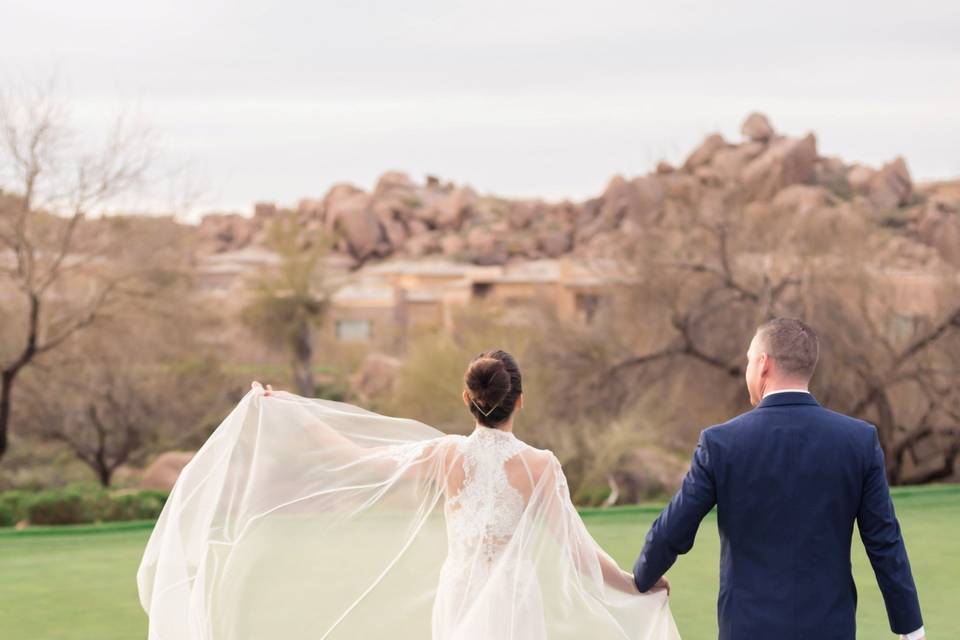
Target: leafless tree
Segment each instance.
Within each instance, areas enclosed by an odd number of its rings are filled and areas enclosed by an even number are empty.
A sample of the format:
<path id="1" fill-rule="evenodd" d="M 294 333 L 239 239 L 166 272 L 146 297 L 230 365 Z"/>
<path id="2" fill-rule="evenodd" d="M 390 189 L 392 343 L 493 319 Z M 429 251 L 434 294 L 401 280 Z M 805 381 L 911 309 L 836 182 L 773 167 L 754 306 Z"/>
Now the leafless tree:
<path id="1" fill-rule="evenodd" d="M 624 240 L 619 261 L 623 268 L 615 287 L 613 317 L 590 330 L 551 331 L 557 373 L 567 381 L 560 381 L 562 412 L 571 416 L 582 412 L 612 418 L 651 388 L 664 395 L 676 388 L 697 389 L 698 378 L 711 381 L 699 388 L 732 411 L 747 409 L 741 381 L 747 343 L 759 322 L 776 315 L 803 317 L 820 330 L 825 342 L 825 356 L 814 384 L 818 397 L 830 406 L 876 424 L 886 454 L 889 480 L 896 484 L 912 484 L 948 478 L 956 474 L 960 439 L 956 382 L 960 369 L 960 312 L 955 272 L 945 267 L 941 276 L 931 264 L 925 268 L 925 277 L 941 283 L 937 298 L 944 303 L 934 312 L 928 303 L 923 312 L 904 318 L 892 294 L 887 262 L 894 260 L 903 239 L 851 211 L 833 207 L 799 216 L 764 203 L 745 204 L 719 194 L 713 207 L 673 210 L 662 222 Z"/>
<path id="2" fill-rule="evenodd" d="M 189 294 L 189 282 L 173 280 L 147 297 L 136 301 L 128 298 L 112 307 L 111 314 L 35 364 L 24 374 L 20 415 L 29 426 L 30 441 L 44 440 L 56 442 L 93 470 L 101 484 L 108 487 L 116 470 L 123 465 L 140 465 L 154 451 L 196 446 L 204 440 L 222 410 L 229 384 L 214 351 L 204 338 L 210 312 Z"/>
<path id="3" fill-rule="evenodd" d="M 38 87 L 25 85 L 0 92 L 0 166 L 6 169 L 0 177 L 0 282 L 3 288 L 8 317 L 16 308 L 19 318 L 15 327 L 4 331 L 18 331 L 13 351 L 0 359 L 0 458 L 7 450 L 15 379 L 35 359 L 57 349 L 78 332 L 94 324 L 125 287 L 131 275 L 130 270 L 105 267 L 102 257 L 123 248 L 116 245 L 117 236 L 97 236 L 87 224 L 87 214 L 140 186 L 152 158 L 146 133 L 121 117 L 105 137 L 99 149 L 91 150 L 80 145 L 52 85 Z"/>
<path id="4" fill-rule="evenodd" d="M 955 302 L 960 296 L 950 274 L 946 272 L 939 287 L 940 310 L 931 315 L 916 316 L 900 310 L 880 284 L 842 287 L 843 294 L 826 284 L 819 286 L 826 294 L 813 301 L 811 311 L 828 340 L 832 358 L 836 363 L 830 375 L 830 401 L 838 408 L 875 424 L 886 455 L 887 474 L 892 484 L 919 484 L 950 478 L 955 474 L 960 453 L 960 393 L 955 382 L 960 376 L 960 306 Z M 843 281 L 849 284 L 850 274 L 858 271 L 849 267 Z"/>

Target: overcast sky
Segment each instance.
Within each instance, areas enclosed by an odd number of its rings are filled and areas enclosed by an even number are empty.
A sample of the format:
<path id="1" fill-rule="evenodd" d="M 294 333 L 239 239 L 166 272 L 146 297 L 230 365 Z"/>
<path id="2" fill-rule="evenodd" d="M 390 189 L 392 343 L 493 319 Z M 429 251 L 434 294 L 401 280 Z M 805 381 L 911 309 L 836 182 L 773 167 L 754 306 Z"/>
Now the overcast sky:
<path id="1" fill-rule="evenodd" d="M 715 130 L 736 141 L 742 119 L 751 109 L 766 112 L 777 129 L 790 134 L 817 133 L 821 152 L 876 165 L 902 153 L 916 178 L 960 177 L 960 1 L 896 2 L 838 0 L 785 3 L 728 1 L 723 3 L 566 1 L 422 1 L 331 0 L 251 2 L 88 0 L 82 1 L 0 0 L 0 71 L 5 77 L 57 73 L 78 127 L 93 132 L 123 105 L 135 104 L 162 142 L 164 162 L 186 166 L 205 187 L 201 208 L 249 210 L 256 199 L 294 204 L 301 197 L 322 196 L 333 182 L 349 181 L 369 189 L 384 170 L 400 169 L 419 180 L 429 173 L 499 195 L 584 198 L 599 194 L 612 174 L 644 174 L 660 159 L 680 162 L 707 133 Z"/>

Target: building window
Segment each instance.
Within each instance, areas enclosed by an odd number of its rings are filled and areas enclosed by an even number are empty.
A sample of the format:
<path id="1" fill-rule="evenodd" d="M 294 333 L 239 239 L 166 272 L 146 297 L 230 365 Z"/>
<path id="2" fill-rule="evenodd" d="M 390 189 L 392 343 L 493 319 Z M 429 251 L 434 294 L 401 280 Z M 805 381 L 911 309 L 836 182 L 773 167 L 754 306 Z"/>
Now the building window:
<path id="1" fill-rule="evenodd" d="M 588 323 L 593 320 L 599 308 L 601 302 L 601 298 L 598 294 L 588 293 L 577 293 L 575 297 L 576 312 L 581 321 Z"/>
<path id="2" fill-rule="evenodd" d="M 487 296 L 492 290 L 493 284 L 489 282 L 474 282 L 472 285 L 472 291 L 473 297 L 478 298 L 482 298 Z"/>
<path id="3" fill-rule="evenodd" d="M 336 338 L 341 341 L 346 341 L 369 340 L 371 335 L 371 321 L 367 319 L 347 319 L 343 320 L 337 320 L 335 326 Z"/>

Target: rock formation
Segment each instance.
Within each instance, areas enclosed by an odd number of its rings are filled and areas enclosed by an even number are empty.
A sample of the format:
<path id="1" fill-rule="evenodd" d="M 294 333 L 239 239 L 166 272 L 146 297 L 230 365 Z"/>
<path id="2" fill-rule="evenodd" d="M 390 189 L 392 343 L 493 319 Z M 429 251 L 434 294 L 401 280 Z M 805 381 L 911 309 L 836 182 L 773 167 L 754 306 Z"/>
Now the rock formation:
<path id="1" fill-rule="evenodd" d="M 717 133 L 707 136 L 679 168 L 661 161 L 651 173 L 633 178 L 614 176 L 600 196 L 579 203 L 513 200 L 477 194 L 472 188 L 446 183 L 431 175 L 421 184 L 398 170 L 384 173 L 370 192 L 348 184 L 334 185 L 323 198 L 301 199 L 294 212 L 306 233 L 322 231 L 335 237 L 335 249 L 357 267 L 368 261 L 392 257 L 421 257 L 435 254 L 479 264 L 500 264 L 515 259 L 553 258 L 570 252 L 599 251 L 624 232 L 641 232 L 646 226 L 658 224 L 668 210 L 680 206 L 707 212 L 720 195 L 734 196 L 743 204 L 764 203 L 802 215 L 825 209 L 855 210 L 883 225 L 893 219 L 903 221 L 901 232 L 911 240 L 933 247 L 946 261 L 960 265 L 960 251 L 957 240 L 960 233 L 960 183 L 954 181 L 915 186 L 905 161 L 898 157 L 878 168 L 844 163 L 840 158 L 820 156 L 815 135 L 792 136 L 778 133 L 765 115 L 752 112 L 741 125 L 742 141 L 733 143 Z M 279 214 L 276 205 L 258 202 L 253 217 L 219 213 L 205 216 L 196 229 L 198 252 L 206 255 L 263 243 L 266 225 Z"/>

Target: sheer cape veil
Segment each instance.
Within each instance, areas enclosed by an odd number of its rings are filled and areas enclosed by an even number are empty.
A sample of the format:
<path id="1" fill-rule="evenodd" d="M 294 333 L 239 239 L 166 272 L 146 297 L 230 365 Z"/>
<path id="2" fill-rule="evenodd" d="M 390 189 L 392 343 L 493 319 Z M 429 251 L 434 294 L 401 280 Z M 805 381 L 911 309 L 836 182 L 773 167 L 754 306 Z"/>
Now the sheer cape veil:
<path id="1" fill-rule="evenodd" d="M 483 443 L 469 450 L 469 437 L 447 435 L 419 421 L 378 414 L 349 404 L 253 388 L 242 398 L 182 471 L 149 538 L 137 574 L 140 603 L 148 614 L 150 640 L 386 638 L 449 639 L 625 638 L 640 640 L 672 640 L 679 638 L 664 591 L 641 595 L 617 584 L 619 568 L 591 537 L 571 502 L 562 469 L 553 455 L 511 439 L 502 466 L 508 493 L 473 492 L 472 512 L 461 514 L 459 529 L 451 530 L 448 521 L 455 506 L 451 496 L 464 494 L 477 465 L 463 451 L 495 451 Z M 460 532 L 468 529 L 492 544 L 464 547 Z M 490 522 L 502 524 L 509 513 L 510 535 L 497 535 Z M 501 499 L 504 495 L 515 496 L 513 508 Z"/>

